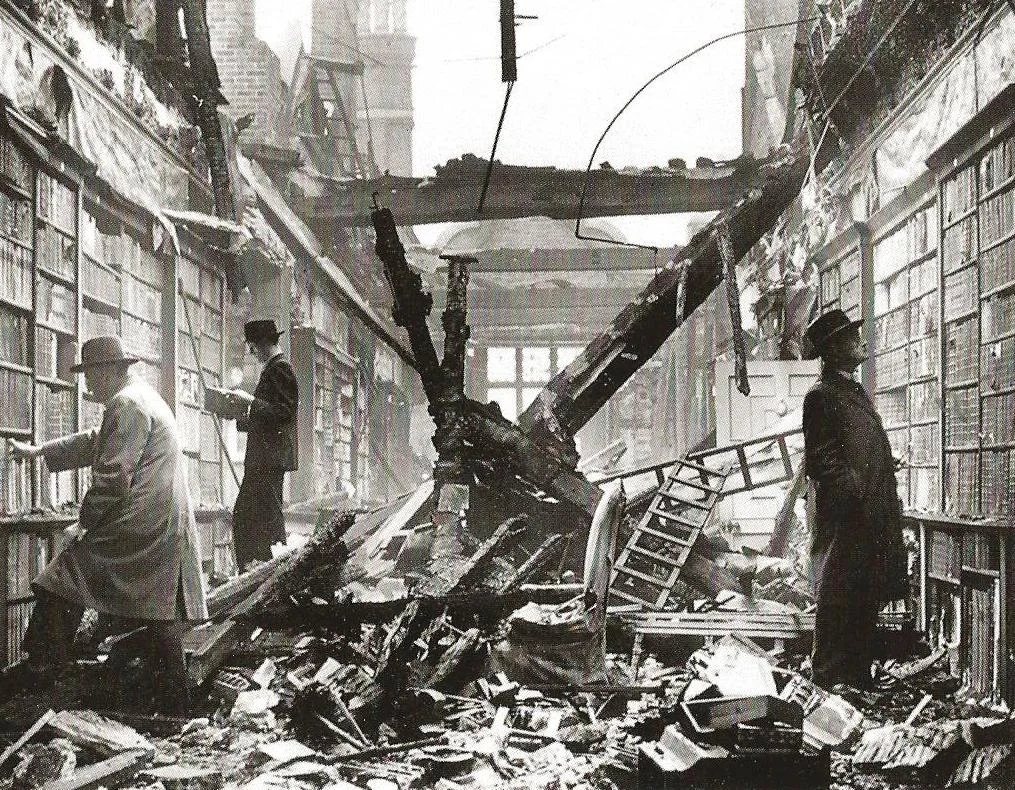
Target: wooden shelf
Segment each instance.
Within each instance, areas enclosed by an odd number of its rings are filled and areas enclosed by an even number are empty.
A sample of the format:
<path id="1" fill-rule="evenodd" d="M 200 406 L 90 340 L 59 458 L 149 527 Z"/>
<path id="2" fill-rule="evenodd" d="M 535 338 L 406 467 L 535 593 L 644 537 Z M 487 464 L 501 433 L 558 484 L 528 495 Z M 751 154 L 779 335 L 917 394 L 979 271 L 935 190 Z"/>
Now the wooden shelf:
<path id="1" fill-rule="evenodd" d="M 58 327 L 43 320 L 37 320 L 36 325 L 54 332 L 69 338 L 76 339 L 77 331 L 73 329 Z"/>
<path id="2" fill-rule="evenodd" d="M 3 295 L 0 295 L 0 302 L 3 306 L 13 308 L 27 314 L 33 314 L 33 308 L 31 304 L 26 305 L 17 302 Z"/>
<path id="3" fill-rule="evenodd" d="M 1013 186 L 1015 186 L 1015 176 L 1011 176 L 988 191 L 979 196 L 978 203 L 981 204 L 1004 192 Z"/>
<path id="4" fill-rule="evenodd" d="M 947 222 L 942 225 L 941 230 L 942 235 L 946 231 L 955 226 L 972 216 L 976 214 L 979 205 L 975 202 L 973 206 L 954 219 Z"/>
<path id="5" fill-rule="evenodd" d="M 1015 278 L 999 286 L 997 286 L 980 294 L 980 299 L 984 300 L 1003 292 L 1015 288 Z"/>
<path id="6" fill-rule="evenodd" d="M 945 446 L 942 450 L 946 453 L 964 453 L 979 452 L 980 448 L 979 443 L 974 445 L 957 445 Z"/>
<path id="7" fill-rule="evenodd" d="M 118 315 L 121 311 L 119 306 L 103 298 L 90 293 L 82 288 L 81 294 L 84 302 L 102 308 L 101 312 L 106 312 L 115 311 Z"/>
<path id="8" fill-rule="evenodd" d="M 1015 385 L 1005 387 L 996 389 L 986 389 L 983 387 L 981 381 L 980 396 L 982 398 L 994 396 L 1000 396 L 1012 394 L 1015 394 Z"/>
<path id="9" fill-rule="evenodd" d="M 16 363 L 0 360 L 0 369 L 12 371 L 29 375 L 33 374 L 35 370 L 29 366 L 20 365 Z"/>
<path id="10" fill-rule="evenodd" d="M 66 380 L 37 374 L 36 379 L 37 382 L 63 389 L 69 390 L 75 388 L 75 383 Z"/>
<path id="11" fill-rule="evenodd" d="M 0 186 L 15 194 L 19 197 L 30 202 L 34 202 L 34 198 L 32 194 L 16 183 L 6 174 L 0 173 Z"/>
<path id="12" fill-rule="evenodd" d="M 978 305 L 973 307 L 952 315 L 944 315 L 944 323 L 949 324 L 964 320 L 977 315 L 979 311 Z"/>
<path id="13" fill-rule="evenodd" d="M 1015 337 L 1015 330 L 1010 330 L 1001 334 L 987 338 L 981 341 L 980 346 L 990 345 L 1010 338 Z"/>
<path id="14" fill-rule="evenodd" d="M 28 252 L 34 252 L 34 248 L 32 244 L 19 239 L 6 233 L 2 233 L 0 236 L 3 240 L 13 244 L 18 247 Z"/>
<path id="15" fill-rule="evenodd" d="M 979 381 L 978 378 L 974 378 L 952 382 L 946 382 L 944 385 L 945 389 L 951 390 L 969 388 L 978 385 Z"/>
<path id="16" fill-rule="evenodd" d="M 49 279 L 61 284 L 70 289 L 76 289 L 76 284 L 73 278 L 69 278 L 65 275 L 37 263 L 34 268 L 39 273 L 45 276 Z"/>
<path id="17" fill-rule="evenodd" d="M 65 513 L 31 513 L 8 516 L 0 516 L 0 528 L 8 532 L 32 534 L 47 537 L 77 521 L 79 517 L 78 512 L 67 512 Z"/>
<path id="18" fill-rule="evenodd" d="M 68 230 L 64 228 L 51 219 L 47 217 L 40 215 L 36 206 L 35 217 L 37 222 L 41 223 L 56 231 L 62 235 L 77 242 L 77 234 L 76 229 L 72 230 Z"/>
<path id="19" fill-rule="evenodd" d="M 33 432 L 31 429 L 22 429 L 0 424 L 0 435 L 8 437 L 18 437 L 31 439 Z"/>
<path id="20" fill-rule="evenodd" d="M 1013 230 L 1000 237 L 987 243 L 983 243 L 981 239 L 978 257 L 1014 239 L 1015 239 L 1015 230 Z"/>

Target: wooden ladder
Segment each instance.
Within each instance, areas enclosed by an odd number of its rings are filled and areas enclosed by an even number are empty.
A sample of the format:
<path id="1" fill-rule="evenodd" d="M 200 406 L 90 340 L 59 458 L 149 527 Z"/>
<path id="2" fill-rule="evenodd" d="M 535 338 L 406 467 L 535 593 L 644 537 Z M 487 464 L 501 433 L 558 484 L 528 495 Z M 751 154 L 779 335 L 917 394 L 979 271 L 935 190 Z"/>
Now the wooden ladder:
<path id="1" fill-rule="evenodd" d="M 653 610 L 661 610 L 673 592 L 675 584 L 695 542 L 712 516 L 732 467 L 730 463 L 717 469 L 686 459 L 677 462 L 666 476 L 657 470 L 660 485 L 648 509 L 615 562 L 611 580 L 610 594 L 615 601 L 641 604 Z"/>

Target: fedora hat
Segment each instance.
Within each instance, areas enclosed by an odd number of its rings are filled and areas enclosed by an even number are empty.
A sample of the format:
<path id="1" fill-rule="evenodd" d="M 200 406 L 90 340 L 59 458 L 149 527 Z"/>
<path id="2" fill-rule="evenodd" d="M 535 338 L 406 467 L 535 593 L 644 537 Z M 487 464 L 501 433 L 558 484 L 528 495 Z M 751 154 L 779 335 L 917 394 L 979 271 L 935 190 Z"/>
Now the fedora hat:
<path id="1" fill-rule="evenodd" d="M 844 331 L 858 327 L 864 323 L 862 319 L 854 320 L 850 319 L 845 312 L 840 309 L 833 309 L 819 316 L 807 328 L 805 336 L 819 352 L 824 349 L 830 339 Z"/>
<path id="2" fill-rule="evenodd" d="M 88 367 L 100 365 L 121 363 L 126 364 L 132 364 L 138 361 L 138 358 L 126 355 L 119 337 L 110 335 L 94 337 L 84 342 L 81 349 L 81 361 L 70 368 L 72 372 L 79 373 Z"/>
<path id="3" fill-rule="evenodd" d="M 244 333 L 245 341 L 249 343 L 256 343 L 263 342 L 267 340 L 274 341 L 285 332 L 278 330 L 274 320 L 255 320 L 244 323 Z"/>

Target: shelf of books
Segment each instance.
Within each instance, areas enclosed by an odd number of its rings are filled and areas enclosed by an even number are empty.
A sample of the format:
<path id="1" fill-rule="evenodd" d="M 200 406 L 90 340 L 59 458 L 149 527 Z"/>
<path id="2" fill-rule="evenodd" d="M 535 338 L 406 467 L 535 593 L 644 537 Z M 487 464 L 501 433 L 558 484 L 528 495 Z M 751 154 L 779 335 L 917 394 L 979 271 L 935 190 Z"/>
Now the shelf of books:
<path id="1" fill-rule="evenodd" d="M 907 467 L 898 473 L 900 495 L 908 508 L 925 512 L 938 510 L 940 498 L 940 446 L 938 357 L 940 344 L 939 333 L 937 238 L 937 205 L 933 203 L 920 207 L 873 244 L 874 309 L 873 314 L 873 396 L 895 454 L 907 462 Z"/>
<path id="2" fill-rule="evenodd" d="M 862 285 L 861 268 L 862 254 L 859 245 L 855 245 L 846 252 L 821 267 L 819 281 L 820 313 L 836 308 L 841 309 L 854 320 L 862 317 Z"/>
<path id="3" fill-rule="evenodd" d="M 224 328 L 222 275 L 211 268 L 182 256 L 179 265 L 184 294 L 177 301 L 178 350 L 177 393 L 177 419 L 187 463 L 188 484 L 196 505 L 206 508 L 218 508 L 224 504 L 223 477 L 223 464 L 225 460 L 213 415 L 204 409 L 202 379 L 207 386 L 222 387 L 224 362 L 223 349 Z"/>

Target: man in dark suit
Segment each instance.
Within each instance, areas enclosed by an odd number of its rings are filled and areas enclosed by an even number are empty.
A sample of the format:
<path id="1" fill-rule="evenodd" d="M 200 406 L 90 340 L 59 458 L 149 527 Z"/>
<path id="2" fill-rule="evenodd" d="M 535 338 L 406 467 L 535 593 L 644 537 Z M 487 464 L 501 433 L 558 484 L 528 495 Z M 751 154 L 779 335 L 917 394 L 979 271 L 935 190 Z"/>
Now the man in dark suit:
<path id="1" fill-rule="evenodd" d="M 238 429 L 247 432 L 244 475 L 233 510 L 233 536 L 237 565 L 242 572 L 253 560 L 270 560 L 272 543 L 286 541 L 283 508 L 283 485 L 285 473 L 297 469 L 297 423 L 298 389 L 296 377 L 290 364 L 284 357 L 278 342 L 281 333 L 273 320 L 256 320 L 245 323 L 244 335 L 250 350 L 264 366 L 253 396 L 239 389 L 232 395 L 247 406 L 247 414 L 237 419 Z"/>
<path id="2" fill-rule="evenodd" d="M 861 321 L 851 321 L 843 311 L 835 309 L 820 316 L 808 327 L 806 335 L 823 361 L 821 378 L 804 397 L 803 428 L 805 439 L 805 468 L 814 498 L 811 555 L 817 608 L 812 663 L 814 682 L 829 689 L 839 684 L 868 689 L 872 685 L 871 667 L 876 655 L 875 639 L 878 614 L 885 603 L 904 597 L 906 586 L 906 566 L 901 529 L 901 507 L 895 478 L 896 464 L 884 427 L 867 393 L 854 378 L 856 368 L 868 357 L 860 332 Z"/>

